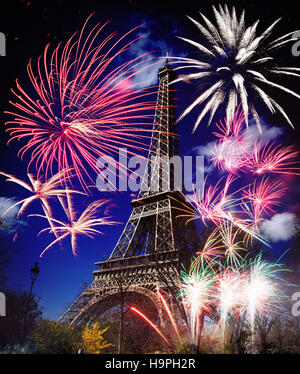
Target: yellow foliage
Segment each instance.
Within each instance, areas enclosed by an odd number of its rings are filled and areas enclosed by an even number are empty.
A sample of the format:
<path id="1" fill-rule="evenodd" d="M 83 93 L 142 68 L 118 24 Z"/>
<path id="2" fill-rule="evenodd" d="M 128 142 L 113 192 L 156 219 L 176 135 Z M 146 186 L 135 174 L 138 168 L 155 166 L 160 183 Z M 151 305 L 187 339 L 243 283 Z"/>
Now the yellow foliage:
<path id="1" fill-rule="evenodd" d="M 98 322 L 95 322 L 91 327 L 87 326 L 84 329 L 82 333 L 82 337 L 83 347 L 85 353 L 98 354 L 102 353 L 104 349 L 113 345 L 105 340 L 103 336 L 105 333 L 109 328 L 109 326 L 105 328 L 101 328 Z"/>

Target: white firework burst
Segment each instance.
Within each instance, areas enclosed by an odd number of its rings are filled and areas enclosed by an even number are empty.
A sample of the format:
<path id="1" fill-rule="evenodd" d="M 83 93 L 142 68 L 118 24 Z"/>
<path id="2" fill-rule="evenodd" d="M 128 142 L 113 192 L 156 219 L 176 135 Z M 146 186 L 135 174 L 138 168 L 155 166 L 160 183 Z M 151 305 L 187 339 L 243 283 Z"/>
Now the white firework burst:
<path id="1" fill-rule="evenodd" d="M 179 38 L 196 47 L 200 55 L 200 59 L 173 57 L 175 62 L 181 64 L 175 70 L 190 68 L 195 69 L 195 72 L 182 75 L 172 82 L 197 80 L 201 86 L 201 94 L 183 112 L 178 120 L 182 119 L 201 103 L 203 107 L 195 123 L 194 132 L 205 116 L 209 114 L 208 125 L 210 124 L 220 105 L 224 103 L 226 110 L 226 120 L 230 121 L 238 105 L 241 104 L 245 117 L 245 122 L 248 127 L 248 116 L 252 115 L 259 129 L 261 129 L 260 119 L 257 110 L 257 105 L 259 101 L 263 102 L 271 113 L 280 112 L 289 124 L 293 127 L 292 123 L 285 111 L 265 90 L 271 86 L 300 99 L 300 95 L 284 86 L 273 81 L 272 76 L 284 75 L 295 77 L 300 77 L 300 68 L 292 67 L 278 67 L 275 63 L 275 58 L 271 56 L 272 52 L 288 43 L 298 40 L 294 35 L 297 30 L 282 36 L 270 42 L 267 41 L 274 28 L 281 18 L 272 23 L 265 31 L 260 34 L 256 33 L 259 20 L 252 25 L 246 28 L 245 19 L 245 10 L 238 18 L 235 8 L 230 12 L 227 6 L 219 6 L 219 10 L 213 7 L 216 22 L 216 26 L 212 23 L 201 13 L 205 26 L 188 16 L 198 29 L 204 41 L 199 42 L 178 36 Z"/>

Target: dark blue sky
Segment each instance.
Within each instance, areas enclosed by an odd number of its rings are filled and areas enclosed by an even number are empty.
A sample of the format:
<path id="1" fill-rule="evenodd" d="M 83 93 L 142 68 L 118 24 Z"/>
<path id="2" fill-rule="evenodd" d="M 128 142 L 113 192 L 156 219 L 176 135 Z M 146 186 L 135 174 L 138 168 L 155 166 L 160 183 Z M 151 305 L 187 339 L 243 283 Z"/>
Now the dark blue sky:
<path id="1" fill-rule="evenodd" d="M 193 38 L 196 31 L 184 14 L 197 18 L 199 10 L 212 19 L 211 5 L 219 2 L 198 2 L 186 1 L 182 2 L 156 1 L 141 2 L 137 0 L 100 2 L 86 0 L 77 4 L 64 1 L 11 1 L 1 16 L 0 31 L 7 33 L 7 56 L 0 58 L 1 94 L 1 117 L 0 170 L 17 176 L 22 179 L 26 179 L 26 158 L 24 163 L 17 157 L 18 145 L 15 141 L 8 147 L 6 143 L 8 139 L 7 135 L 3 130 L 3 124 L 7 117 L 2 113 L 9 108 L 8 101 L 11 97 L 9 91 L 17 77 L 21 80 L 25 74 L 27 61 L 30 57 L 37 58 L 42 52 L 45 45 L 49 42 L 55 44 L 61 40 L 65 40 L 76 30 L 80 28 L 89 14 L 95 12 L 95 21 L 104 21 L 111 19 L 111 32 L 115 29 L 122 33 L 139 24 L 144 24 L 143 31 L 149 40 L 142 45 L 144 49 L 157 50 L 156 55 L 161 57 L 167 48 L 175 54 L 189 53 L 189 47 L 177 39 L 176 34 Z M 8 287 L 15 289 L 28 289 L 30 285 L 29 271 L 35 261 L 39 261 L 40 274 L 34 290 L 41 298 L 41 304 L 44 308 L 44 317 L 56 319 L 65 311 L 66 305 L 72 302 L 79 291 L 81 282 L 91 283 L 95 262 L 106 258 L 113 249 L 123 229 L 123 225 L 106 228 L 104 236 L 98 236 L 93 240 L 81 237 L 79 241 L 79 253 L 77 257 L 73 256 L 68 240 L 64 241 L 63 250 L 58 245 L 51 248 L 41 260 L 38 256 L 53 237 L 47 234 L 37 237 L 37 233 L 46 225 L 36 217 L 26 218 L 26 225 L 20 226 L 16 240 L 12 241 L 14 234 L 0 233 L 1 244 L 11 253 L 12 257 L 8 273 Z M 261 18 L 264 29 L 277 18 L 283 16 L 279 29 L 279 35 L 297 29 L 298 23 L 297 10 L 288 7 L 281 8 L 264 1 L 237 1 L 226 4 L 234 4 L 239 12 L 245 8 L 249 23 Z M 211 130 L 202 125 L 193 136 L 191 132 L 195 118 L 194 114 L 184 119 L 178 126 L 181 154 L 191 154 L 193 147 L 207 144 L 212 138 Z M 299 139 L 300 117 L 300 109 L 299 102 L 287 95 L 280 94 L 280 102 L 287 110 L 292 120 L 298 128 L 292 132 L 284 122 L 284 133 L 281 138 L 283 142 L 297 144 Z M 117 193 L 112 196 L 116 207 L 111 210 L 117 220 L 125 224 L 130 212 L 130 193 Z M 179 84 L 176 87 L 176 102 L 178 115 L 191 102 L 191 98 L 197 93 L 191 85 Z M 4 182 L 4 178 L 0 177 L 0 197 L 14 197 L 18 199 L 26 196 L 22 188 Z M 300 58 L 293 57 L 288 46 L 281 51 L 278 61 L 285 66 L 300 66 Z M 285 208 L 295 205 L 299 200 L 299 191 L 294 178 L 291 183 L 291 192 L 285 203 Z M 272 117 L 262 112 L 265 123 L 269 126 L 278 126 L 283 122 L 276 116 Z M 289 88 L 297 90 L 297 82 L 288 80 Z M 37 212 L 40 206 L 36 203 L 27 213 Z M 276 247 L 285 249 L 290 243 L 281 243 Z M 102 198 L 103 194 L 96 192 L 94 198 Z"/>

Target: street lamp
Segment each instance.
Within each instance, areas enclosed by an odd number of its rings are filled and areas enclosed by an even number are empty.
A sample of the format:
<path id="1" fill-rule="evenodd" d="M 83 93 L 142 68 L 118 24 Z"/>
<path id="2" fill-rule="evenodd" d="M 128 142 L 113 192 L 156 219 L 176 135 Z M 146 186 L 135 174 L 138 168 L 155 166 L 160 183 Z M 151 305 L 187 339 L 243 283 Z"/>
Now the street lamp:
<path id="1" fill-rule="evenodd" d="M 33 268 L 31 268 L 30 273 L 31 281 L 31 285 L 29 294 L 28 299 L 27 306 L 25 314 L 24 323 L 24 334 L 26 337 L 27 331 L 27 322 L 29 310 L 31 300 L 32 296 L 32 291 L 34 283 L 36 280 L 38 276 L 40 271 L 38 267 L 38 263 L 36 262 Z"/>
<path id="2" fill-rule="evenodd" d="M 40 271 L 38 267 L 38 263 L 36 262 L 34 267 L 30 270 L 31 274 L 32 286 L 34 282 L 36 280 L 38 276 Z M 32 292 L 32 288 L 31 286 L 31 290 Z"/>

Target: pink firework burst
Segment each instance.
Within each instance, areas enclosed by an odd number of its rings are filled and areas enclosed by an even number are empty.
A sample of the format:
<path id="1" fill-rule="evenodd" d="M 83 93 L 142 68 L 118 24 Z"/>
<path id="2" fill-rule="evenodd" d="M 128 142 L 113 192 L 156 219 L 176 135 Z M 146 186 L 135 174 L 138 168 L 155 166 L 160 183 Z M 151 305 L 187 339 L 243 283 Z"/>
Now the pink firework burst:
<path id="1" fill-rule="evenodd" d="M 300 167 L 294 167 L 295 164 L 299 164 L 299 161 L 294 159 L 300 154 L 292 145 L 285 146 L 279 145 L 275 145 L 274 142 L 267 142 L 263 147 L 261 141 L 259 141 L 254 144 L 253 156 L 249 162 L 249 166 L 253 173 L 257 174 L 274 173 L 287 174 L 300 175 Z"/>
<path id="2" fill-rule="evenodd" d="M 255 217 L 260 217 L 262 213 L 266 214 L 275 212 L 272 206 L 276 206 L 280 205 L 279 199 L 283 197 L 285 192 L 287 189 L 281 181 L 269 181 L 269 178 L 263 178 L 260 182 L 255 181 L 249 188 L 243 192 L 244 197 L 251 202 L 254 210 Z"/>
<path id="3" fill-rule="evenodd" d="M 118 59 L 123 58 L 123 54 L 138 38 L 126 42 L 136 28 L 117 38 L 117 32 L 102 36 L 107 23 L 97 24 L 88 32 L 87 27 L 90 16 L 79 33 L 74 33 L 68 41 L 60 44 L 51 53 L 49 43 L 35 65 L 31 59 L 26 67 L 31 88 L 24 89 L 16 80 L 17 91 L 12 90 L 17 100 L 11 103 L 16 110 L 12 112 L 5 112 L 15 117 L 6 123 L 11 140 L 25 141 L 18 154 L 22 159 L 25 153 L 31 153 L 28 168 L 34 163 L 38 174 L 52 175 L 54 170 L 59 171 L 73 167 L 82 187 L 87 187 L 86 177 L 91 180 L 91 172 L 99 173 L 101 166 L 97 161 L 100 156 L 108 158 L 123 147 L 130 148 L 132 155 L 145 148 L 144 139 L 150 136 L 150 130 L 145 127 L 155 107 L 155 102 L 147 98 L 154 93 L 153 87 L 141 88 L 141 83 L 134 83 L 133 78 L 146 68 L 145 61 L 149 60 L 146 54 L 132 60 L 118 64 Z"/>
<path id="4" fill-rule="evenodd" d="M 241 139 L 233 138 L 229 138 L 222 141 L 215 142 L 214 148 L 211 152 L 212 154 L 211 161 L 213 162 L 214 166 L 221 170 L 230 172 L 235 173 L 246 165 L 249 159 L 249 152 L 248 143 Z"/>
<path id="5" fill-rule="evenodd" d="M 215 185 L 208 185 L 207 187 L 205 182 L 203 187 L 200 191 L 195 191 L 193 195 L 189 198 L 194 207 L 196 211 L 193 218 L 201 218 L 205 225 L 207 221 L 211 221 L 219 227 L 220 223 L 230 215 L 232 218 L 231 213 L 235 208 L 234 207 L 238 205 L 238 199 L 234 196 L 235 192 L 231 194 L 229 193 L 229 189 L 235 178 L 231 173 L 227 177 L 223 186 L 221 185 L 223 178 L 219 179 Z"/>
<path id="6" fill-rule="evenodd" d="M 214 164 L 214 166 L 219 168 L 220 170 L 227 171 L 234 173 L 243 168 L 247 163 L 251 154 L 251 149 L 248 137 L 243 130 L 243 126 L 245 121 L 245 115 L 239 108 L 230 120 L 225 119 L 216 125 L 219 130 L 213 133 L 219 139 L 214 145 L 214 149 L 211 151 L 212 155 L 211 160 Z"/>
<path id="7" fill-rule="evenodd" d="M 245 121 L 245 117 L 244 113 L 240 108 L 240 104 L 239 106 L 232 116 L 229 120 L 226 118 L 218 123 L 216 125 L 219 131 L 216 131 L 212 133 L 218 138 L 223 141 L 231 137 L 237 137 L 241 136 L 243 128 L 243 125 Z"/>

